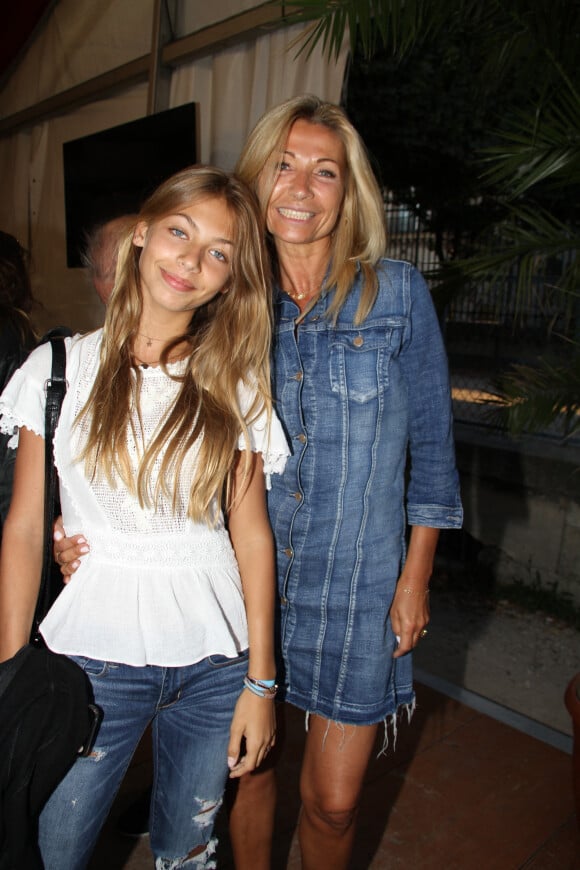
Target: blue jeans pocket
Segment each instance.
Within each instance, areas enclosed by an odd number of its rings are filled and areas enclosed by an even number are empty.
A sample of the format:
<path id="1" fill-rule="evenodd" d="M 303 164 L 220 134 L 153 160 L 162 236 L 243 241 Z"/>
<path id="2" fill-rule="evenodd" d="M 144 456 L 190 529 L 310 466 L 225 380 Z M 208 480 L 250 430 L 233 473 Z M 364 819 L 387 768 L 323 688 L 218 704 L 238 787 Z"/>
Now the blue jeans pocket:
<path id="1" fill-rule="evenodd" d="M 90 677 L 95 677 L 102 678 L 107 676 L 111 668 L 116 667 L 112 663 L 102 660 L 95 660 L 87 657 L 74 655 L 67 656 L 78 665 Z"/>
<path id="2" fill-rule="evenodd" d="M 212 668 L 217 669 L 240 664 L 249 660 L 249 650 L 244 650 L 234 657 L 228 657 L 224 655 L 210 655 L 207 659 L 208 663 Z"/>

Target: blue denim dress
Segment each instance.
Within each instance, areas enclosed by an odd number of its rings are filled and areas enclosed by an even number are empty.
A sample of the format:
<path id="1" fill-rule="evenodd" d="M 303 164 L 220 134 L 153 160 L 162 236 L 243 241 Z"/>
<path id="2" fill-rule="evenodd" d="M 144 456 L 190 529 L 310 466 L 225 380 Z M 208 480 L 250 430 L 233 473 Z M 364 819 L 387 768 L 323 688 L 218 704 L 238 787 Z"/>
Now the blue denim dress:
<path id="1" fill-rule="evenodd" d="M 446 356 L 430 293 L 421 275 L 411 264 L 384 259 L 378 269 L 380 288 L 374 308 L 361 326 L 353 325 L 360 294 L 361 272 L 335 324 L 325 316 L 332 295 L 322 297 L 299 325 L 297 305 L 282 291 L 277 296 L 273 368 L 276 409 L 284 425 L 292 451 L 283 474 L 274 476 L 267 500 L 276 543 L 279 598 L 279 632 L 282 696 L 297 707 L 341 723 L 373 724 L 390 718 L 400 706 L 414 703 L 411 655 L 393 660 L 395 640 L 388 613 L 405 556 L 405 524 L 459 529 L 462 513 L 453 444 L 451 403 Z"/>

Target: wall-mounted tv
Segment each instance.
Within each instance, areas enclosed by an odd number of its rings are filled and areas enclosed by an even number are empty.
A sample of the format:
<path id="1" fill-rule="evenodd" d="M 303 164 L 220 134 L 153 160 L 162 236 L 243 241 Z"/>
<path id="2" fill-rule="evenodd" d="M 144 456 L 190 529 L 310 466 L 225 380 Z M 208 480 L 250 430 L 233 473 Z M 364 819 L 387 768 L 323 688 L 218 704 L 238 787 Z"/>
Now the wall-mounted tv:
<path id="1" fill-rule="evenodd" d="M 86 235 L 95 225 L 126 213 L 137 212 L 144 200 L 160 182 L 177 171 L 197 161 L 196 104 L 188 104 L 155 114 L 90 135 L 63 143 L 66 224 L 67 265 L 72 268 L 82 266 L 81 254 L 85 245 Z"/>

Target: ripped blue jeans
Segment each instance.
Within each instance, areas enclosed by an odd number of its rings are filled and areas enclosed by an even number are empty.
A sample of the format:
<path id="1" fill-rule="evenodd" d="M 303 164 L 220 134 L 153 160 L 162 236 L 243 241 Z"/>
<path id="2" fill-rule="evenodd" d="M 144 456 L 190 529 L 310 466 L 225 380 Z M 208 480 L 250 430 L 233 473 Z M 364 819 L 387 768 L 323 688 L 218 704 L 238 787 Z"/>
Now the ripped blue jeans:
<path id="1" fill-rule="evenodd" d="M 247 652 L 233 659 L 215 655 L 191 666 L 173 668 L 156 666 L 136 667 L 72 656 L 89 674 L 97 704 L 104 710 L 104 716 L 91 756 L 78 759 L 51 797 L 41 814 L 39 837 L 41 853 L 46 870 L 81 870 L 87 866 L 100 832 L 137 745 L 148 724 L 152 722 L 154 774 L 150 816 L 150 840 L 157 870 L 215 867 L 213 827 L 228 775 L 227 752 L 232 715 L 247 671 Z"/>

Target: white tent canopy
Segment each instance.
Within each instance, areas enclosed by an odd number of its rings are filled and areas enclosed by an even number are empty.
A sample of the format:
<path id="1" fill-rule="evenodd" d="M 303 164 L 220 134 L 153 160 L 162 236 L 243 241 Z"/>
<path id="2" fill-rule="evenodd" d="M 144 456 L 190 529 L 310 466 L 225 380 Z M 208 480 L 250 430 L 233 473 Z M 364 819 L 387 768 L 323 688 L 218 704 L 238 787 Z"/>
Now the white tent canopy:
<path id="1" fill-rule="evenodd" d="M 62 143 L 146 116 L 152 110 L 176 107 L 194 101 L 198 109 L 198 152 L 200 160 L 231 169 L 249 130 L 264 110 L 291 96 L 309 91 L 334 102 L 339 101 L 346 59 L 346 48 L 335 63 L 326 61 L 318 51 L 298 57 L 296 44 L 304 25 L 287 26 L 282 16 L 282 6 L 248 0 L 215 0 L 210 4 L 195 0 L 174 0 L 173 4 L 150 0 L 61 0 L 53 5 L 0 92 L 0 228 L 17 236 L 31 254 L 34 292 L 45 308 L 37 320 L 42 330 L 60 323 L 82 332 L 101 323 L 104 310 L 81 269 L 66 268 L 64 189 Z M 169 6 L 172 14 L 164 23 L 162 11 Z"/>

